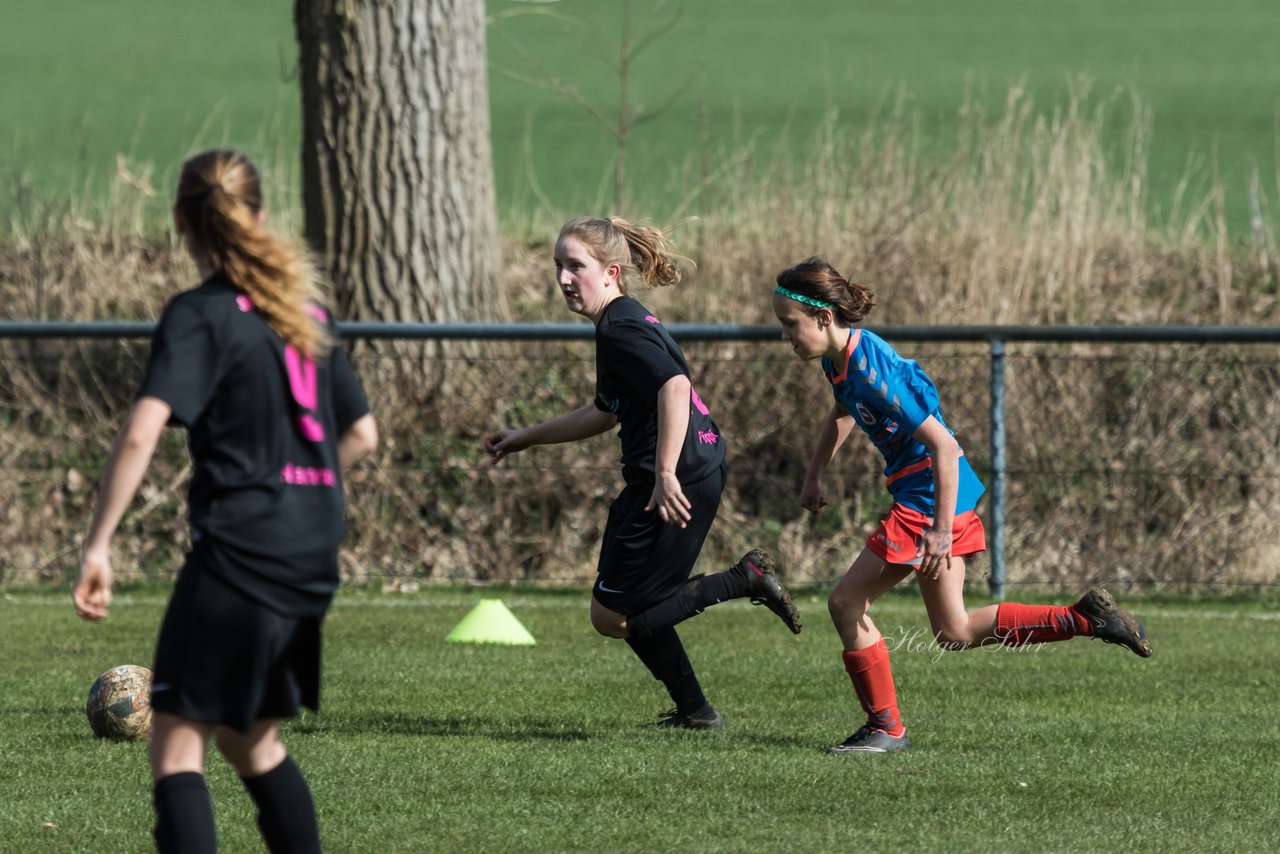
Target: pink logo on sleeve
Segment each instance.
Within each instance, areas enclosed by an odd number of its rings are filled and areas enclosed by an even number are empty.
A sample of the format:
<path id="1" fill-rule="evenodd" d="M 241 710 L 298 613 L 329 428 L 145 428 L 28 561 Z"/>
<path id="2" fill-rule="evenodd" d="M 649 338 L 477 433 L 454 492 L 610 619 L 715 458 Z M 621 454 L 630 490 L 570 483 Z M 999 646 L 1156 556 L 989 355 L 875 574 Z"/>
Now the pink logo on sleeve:
<path id="1" fill-rule="evenodd" d="M 244 294 L 240 294 L 236 296 L 236 302 L 241 312 L 251 312 L 254 308 L 253 300 L 248 296 Z"/>
<path id="2" fill-rule="evenodd" d="M 699 430 L 698 433 L 698 439 L 700 443 L 707 444 L 716 444 L 718 440 L 718 434 L 711 430 L 703 431 Z"/>
<path id="3" fill-rule="evenodd" d="M 651 315 L 647 315 L 644 319 L 648 322 L 652 324 L 660 324 L 660 320 L 655 316 Z"/>

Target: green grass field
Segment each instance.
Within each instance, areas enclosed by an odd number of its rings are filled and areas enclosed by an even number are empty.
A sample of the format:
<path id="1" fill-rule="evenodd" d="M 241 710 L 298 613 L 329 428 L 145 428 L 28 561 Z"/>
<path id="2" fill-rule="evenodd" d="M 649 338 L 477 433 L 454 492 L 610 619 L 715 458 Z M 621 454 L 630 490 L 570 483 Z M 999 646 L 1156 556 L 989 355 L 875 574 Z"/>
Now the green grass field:
<path id="1" fill-rule="evenodd" d="M 1280 816 L 1275 794 L 1275 757 L 1280 754 L 1274 671 L 1280 640 L 1275 603 L 1145 601 L 1132 603 L 1149 626 L 1157 654 L 1146 662 L 1119 648 L 1082 640 L 1019 652 L 988 650 L 942 656 L 922 642 L 923 608 L 910 591 L 880 603 L 878 621 L 892 642 L 901 703 L 915 749 L 902 756 L 835 758 L 821 751 L 857 727 L 854 702 L 820 598 L 800 597 L 808 628 L 796 639 L 763 610 L 730 603 L 693 620 L 682 632 L 709 695 L 728 719 L 726 731 L 710 734 L 662 733 L 639 728 L 667 706 L 665 696 L 621 643 L 596 637 L 587 623 L 585 591 L 431 591 L 408 595 L 343 592 L 328 622 L 323 710 L 289 726 L 286 740 L 311 779 L 328 851 L 949 851 L 1243 851 L 1272 849 Z M 81 624 L 64 597 L 45 590 L 0 596 L 5 662 L 0 679 L 0 851 L 149 851 L 151 814 L 144 745 L 95 741 L 82 714 L 85 691 L 97 673 L 119 662 L 147 663 L 164 601 L 160 591 L 120 595 L 107 624 Z M 482 596 L 501 596 L 539 641 L 533 648 L 445 644 L 444 635 Z M 224 762 L 213 760 L 210 775 L 223 851 L 260 851 L 250 803 Z"/>
<path id="2" fill-rule="evenodd" d="M 1064 104 L 1070 79 L 1090 77 L 1097 103 L 1113 103 L 1112 133 L 1124 133 L 1130 91 L 1152 110 L 1151 170 L 1153 214 L 1168 208 L 1175 183 L 1192 162 L 1207 179 L 1206 159 L 1216 152 L 1234 226 L 1248 226 L 1248 169 L 1258 162 L 1263 194 L 1276 199 L 1280 66 L 1272 60 L 1280 29 L 1272 0 L 1223 0 L 1219 3 L 1083 0 L 1065 3 L 992 0 L 963 4 L 939 0 L 893 5 L 864 0 L 819 0 L 791 5 L 765 0 L 688 1 L 674 30 L 636 60 L 635 97 L 652 108 L 687 84 L 670 113 L 636 131 L 630 145 L 631 211 L 636 216 L 664 216 L 690 193 L 687 166 L 697 177 L 704 129 L 713 161 L 754 143 L 760 160 L 809 137 L 827 110 L 838 109 L 854 129 L 888 110 L 900 90 L 930 136 L 946 136 L 969 89 L 976 104 L 998 113 L 1011 87 L 1023 84 L 1045 114 Z M 0 40 L 0 165 L 5 199 L 18 190 L 54 197 L 94 198 L 117 172 L 117 154 L 131 159 L 133 172 L 154 163 L 151 179 L 163 215 L 174 168 L 183 155 L 198 147 L 228 143 L 243 146 L 264 163 L 291 163 L 299 127 L 290 4 L 232 0 L 212 4 L 7 0 Z M 509 223 L 538 207 L 533 180 L 559 214 L 607 210 L 613 145 L 604 129 L 577 105 L 504 74 L 551 75 L 572 82 L 605 111 L 616 109 L 616 79 L 606 64 L 617 36 L 617 3 L 490 1 L 491 112 L 500 210 Z M 679 3 L 656 15 L 651 0 L 635 0 L 635 27 L 641 35 Z M 509 15 L 524 8 L 558 13 Z"/>

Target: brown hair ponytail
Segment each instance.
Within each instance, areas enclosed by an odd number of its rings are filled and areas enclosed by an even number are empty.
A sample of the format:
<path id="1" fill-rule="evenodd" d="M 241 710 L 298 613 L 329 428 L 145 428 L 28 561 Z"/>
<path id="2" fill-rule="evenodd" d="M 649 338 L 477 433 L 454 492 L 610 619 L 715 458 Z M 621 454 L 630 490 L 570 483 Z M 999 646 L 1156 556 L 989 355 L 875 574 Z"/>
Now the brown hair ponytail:
<path id="1" fill-rule="evenodd" d="M 873 292 L 864 285 L 847 280 L 821 257 L 813 256 L 777 274 L 776 285 L 798 295 L 830 305 L 843 322 L 851 325 L 863 321 L 875 305 Z M 807 314 L 815 314 L 819 309 L 806 305 L 801 306 Z"/>
<path id="2" fill-rule="evenodd" d="M 617 263 L 622 272 L 619 278 L 619 289 L 626 295 L 635 284 L 645 288 L 675 285 L 681 281 L 682 274 L 677 262 L 682 261 L 692 265 L 692 261 L 676 253 L 666 231 L 616 217 L 602 218 L 580 218 L 569 221 L 561 228 L 560 237 L 572 236 L 580 240 L 596 260 L 606 266 Z"/>
<path id="3" fill-rule="evenodd" d="M 179 181 L 175 205 L 193 253 L 201 256 L 249 296 L 258 311 L 283 341 L 312 358 L 323 355 L 333 344 L 327 328 L 311 314 L 321 294 L 316 274 L 308 255 L 263 227 L 261 220 L 262 202 L 259 172 L 245 155 L 231 150 L 212 150 L 190 157 L 184 164 Z"/>

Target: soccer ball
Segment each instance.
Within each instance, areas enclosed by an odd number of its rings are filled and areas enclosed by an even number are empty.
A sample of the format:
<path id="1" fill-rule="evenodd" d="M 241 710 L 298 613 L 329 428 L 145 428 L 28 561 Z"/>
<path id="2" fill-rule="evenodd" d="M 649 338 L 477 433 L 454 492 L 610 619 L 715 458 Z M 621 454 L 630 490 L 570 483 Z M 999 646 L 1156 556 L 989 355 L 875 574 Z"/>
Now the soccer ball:
<path id="1" fill-rule="evenodd" d="M 151 696 L 152 672 L 147 668 L 135 665 L 121 665 L 110 669 L 99 676 L 90 687 L 86 704 L 86 714 L 95 736 L 123 741 L 143 740 L 150 734 L 152 721 Z"/>

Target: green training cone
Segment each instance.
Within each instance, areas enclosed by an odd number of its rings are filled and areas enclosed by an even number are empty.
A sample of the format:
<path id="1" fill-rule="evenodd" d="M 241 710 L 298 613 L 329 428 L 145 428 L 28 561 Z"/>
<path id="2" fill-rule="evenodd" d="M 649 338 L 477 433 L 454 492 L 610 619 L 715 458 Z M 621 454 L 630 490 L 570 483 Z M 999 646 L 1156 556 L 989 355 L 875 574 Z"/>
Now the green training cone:
<path id="1" fill-rule="evenodd" d="M 483 599 L 452 629 L 445 639 L 451 642 L 476 643 L 492 643 L 514 645 L 532 645 L 537 642 L 509 609 L 499 599 Z"/>

